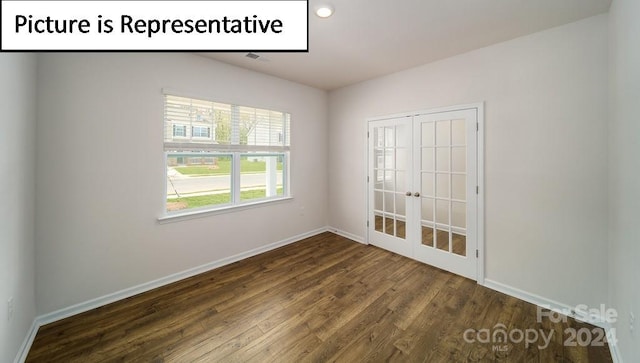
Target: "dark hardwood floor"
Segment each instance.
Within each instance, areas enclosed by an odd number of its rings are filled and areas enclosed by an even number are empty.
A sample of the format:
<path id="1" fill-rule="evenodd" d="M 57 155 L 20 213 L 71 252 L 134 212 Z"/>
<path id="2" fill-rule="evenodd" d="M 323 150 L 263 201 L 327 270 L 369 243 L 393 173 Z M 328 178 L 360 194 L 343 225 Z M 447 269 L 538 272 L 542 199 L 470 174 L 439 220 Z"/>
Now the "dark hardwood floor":
<path id="1" fill-rule="evenodd" d="M 537 322 L 536 306 L 480 286 L 475 282 L 371 246 L 362 245 L 329 233 L 323 234 L 163 287 L 41 327 L 27 358 L 27 362 L 109 362 L 124 361 L 147 362 L 368 362 L 387 361 L 412 362 L 611 362 L 608 346 L 565 347 L 566 328 L 594 327 L 570 319 L 563 323 L 553 323 L 547 319 Z M 543 332 L 546 336 L 554 332 L 546 349 L 541 335 L 534 343 L 517 342 L 518 333 L 503 343 L 478 333 L 487 328 L 492 334 L 501 327 L 496 324 L 503 324 L 506 331 Z"/>

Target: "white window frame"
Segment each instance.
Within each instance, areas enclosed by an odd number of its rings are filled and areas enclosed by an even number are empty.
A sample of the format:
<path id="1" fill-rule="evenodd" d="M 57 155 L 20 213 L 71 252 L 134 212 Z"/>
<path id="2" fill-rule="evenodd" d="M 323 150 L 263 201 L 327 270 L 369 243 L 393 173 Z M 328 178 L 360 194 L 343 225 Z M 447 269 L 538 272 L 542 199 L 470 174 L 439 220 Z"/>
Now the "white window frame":
<path id="1" fill-rule="evenodd" d="M 213 205 L 167 212 L 167 184 L 163 189 L 163 214 L 157 219 L 161 222 L 187 219 L 260 206 L 269 203 L 276 203 L 292 199 L 290 177 L 290 151 L 289 140 L 290 114 L 280 111 L 271 111 L 283 114 L 283 129 L 277 131 L 282 133 L 278 139 L 284 146 L 240 145 L 239 119 L 231 116 L 231 144 L 222 144 L 216 142 L 215 128 L 207 125 L 198 125 L 201 121 L 193 120 L 191 125 L 176 124 L 185 127 L 187 135 L 174 137 L 181 140 L 173 143 L 165 137 L 164 166 L 164 179 L 166 184 L 168 180 L 168 159 L 177 155 L 181 157 L 209 157 L 230 156 L 232 159 L 230 203 Z M 246 156 L 255 157 L 277 157 L 282 160 L 282 194 L 277 193 L 278 187 L 277 160 L 276 158 L 274 176 L 270 176 L 271 184 L 267 180 L 265 188 L 267 197 L 245 200 L 241 200 L 241 159 Z M 166 108 L 167 98 L 173 96 L 203 101 L 203 98 L 182 96 L 173 92 L 169 93 L 163 90 L 165 98 L 164 103 Z M 209 128 L 209 137 L 196 136 L 193 130 L 197 127 Z M 229 104 L 223 104 L 230 107 L 232 111 L 244 106 Z M 176 125 L 165 116 L 164 124 L 170 123 Z M 211 140 L 211 142 L 202 143 L 202 140 Z M 207 101 L 217 104 L 223 103 L 215 101 Z M 186 150 L 171 150 L 183 148 Z M 275 184 L 271 185 L 275 179 Z M 271 188 L 271 192 L 266 189 Z"/>

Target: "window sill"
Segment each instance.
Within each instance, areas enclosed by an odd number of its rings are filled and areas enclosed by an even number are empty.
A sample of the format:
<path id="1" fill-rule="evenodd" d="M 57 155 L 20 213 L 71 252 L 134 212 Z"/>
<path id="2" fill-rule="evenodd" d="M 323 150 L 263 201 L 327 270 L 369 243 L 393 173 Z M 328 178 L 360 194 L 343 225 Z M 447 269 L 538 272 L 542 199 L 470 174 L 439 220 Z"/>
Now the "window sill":
<path id="1" fill-rule="evenodd" d="M 160 224 L 163 224 L 205 217 L 213 215 L 229 213 L 275 204 L 289 201 L 294 198 L 290 196 L 274 199 L 270 199 L 244 203 L 242 204 L 223 207 L 212 209 L 199 209 L 195 210 L 172 213 L 156 218 Z"/>

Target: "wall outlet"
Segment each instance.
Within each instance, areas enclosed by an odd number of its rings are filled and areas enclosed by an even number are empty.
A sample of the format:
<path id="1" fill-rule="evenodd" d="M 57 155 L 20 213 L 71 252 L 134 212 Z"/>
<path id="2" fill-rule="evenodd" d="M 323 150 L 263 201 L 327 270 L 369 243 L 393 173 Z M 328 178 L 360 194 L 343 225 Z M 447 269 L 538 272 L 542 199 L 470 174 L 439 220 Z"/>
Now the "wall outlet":
<path id="1" fill-rule="evenodd" d="M 7 317 L 8 321 L 11 321 L 13 319 L 14 309 L 14 301 L 13 297 L 10 297 L 7 302 L 7 313 L 8 311 Z"/>

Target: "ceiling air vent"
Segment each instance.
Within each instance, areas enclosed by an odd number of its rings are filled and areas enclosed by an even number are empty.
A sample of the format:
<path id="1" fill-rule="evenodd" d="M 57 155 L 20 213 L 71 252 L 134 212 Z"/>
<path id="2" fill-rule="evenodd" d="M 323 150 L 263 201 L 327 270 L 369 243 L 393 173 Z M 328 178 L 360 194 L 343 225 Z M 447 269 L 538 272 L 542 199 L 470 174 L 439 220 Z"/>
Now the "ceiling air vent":
<path id="1" fill-rule="evenodd" d="M 260 56 L 257 54 L 250 52 L 246 54 L 246 57 L 253 59 L 254 59 L 254 60 L 259 58 Z"/>

